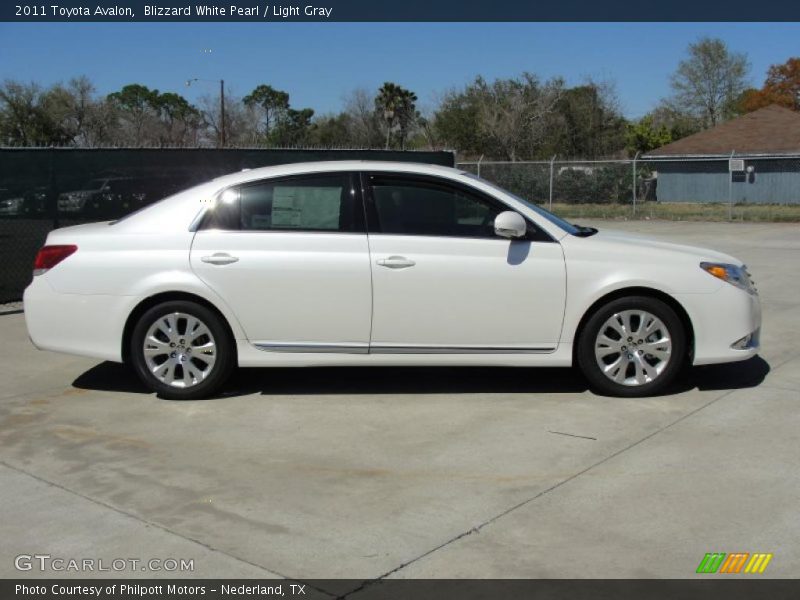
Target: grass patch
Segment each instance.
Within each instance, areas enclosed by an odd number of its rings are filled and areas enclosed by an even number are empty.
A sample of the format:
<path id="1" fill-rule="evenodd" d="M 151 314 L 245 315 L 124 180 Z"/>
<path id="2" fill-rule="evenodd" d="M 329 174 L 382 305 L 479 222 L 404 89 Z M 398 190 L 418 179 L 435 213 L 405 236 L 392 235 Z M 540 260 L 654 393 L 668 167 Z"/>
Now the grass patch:
<path id="1" fill-rule="evenodd" d="M 567 219 L 594 219 L 645 220 L 653 219 L 679 221 L 731 221 L 752 222 L 800 222 L 800 204 L 796 205 L 734 205 L 731 212 L 727 204 L 711 204 L 663 203 L 650 202 L 637 205 L 636 215 L 634 215 L 630 204 L 572 204 L 554 203 L 552 209 L 555 214 Z M 547 204 L 542 205 L 547 208 Z"/>

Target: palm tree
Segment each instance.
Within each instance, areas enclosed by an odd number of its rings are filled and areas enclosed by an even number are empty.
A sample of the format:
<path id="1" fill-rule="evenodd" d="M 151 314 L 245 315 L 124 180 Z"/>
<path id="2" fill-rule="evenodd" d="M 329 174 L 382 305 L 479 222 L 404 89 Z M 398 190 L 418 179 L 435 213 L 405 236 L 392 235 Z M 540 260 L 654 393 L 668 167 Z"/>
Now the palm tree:
<path id="1" fill-rule="evenodd" d="M 387 125 L 386 141 L 385 148 L 390 149 L 391 133 L 395 126 L 399 124 L 401 149 L 403 148 L 409 127 L 416 115 L 416 108 L 415 103 L 418 97 L 413 92 L 391 82 L 385 82 L 379 90 L 375 100 L 376 110 L 381 113 Z"/>
<path id="2" fill-rule="evenodd" d="M 401 150 L 404 149 L 409 129 L 418 117 L 416 106 L 417 97 L 415 93 L 401 88 L 399 102 L 400 106 L 399 113 L 397 118 L 400 131 L 400 142 Z"/>

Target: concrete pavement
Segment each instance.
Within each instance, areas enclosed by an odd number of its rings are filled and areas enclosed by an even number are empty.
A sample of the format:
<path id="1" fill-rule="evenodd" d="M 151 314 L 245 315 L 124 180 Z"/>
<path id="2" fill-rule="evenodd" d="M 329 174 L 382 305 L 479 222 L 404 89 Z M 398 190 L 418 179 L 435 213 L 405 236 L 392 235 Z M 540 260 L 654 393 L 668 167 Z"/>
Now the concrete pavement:
<path id="1" fill-rule="evenodd" d="M 3 516 L 0 577 L 64 576 L 60 573 L 15 570 L 14 557 L 22 553 L 74 557 L 192 558 L 195 570 L 185 573 L 120 571 L 119 576 L 346 578 L 367 580 L 382 577 L 691 577 L 706 551 L 774 552 L 767 576 L 796 577 L 800 547 L 798 448 L 800 381 L 800 229 L 797 225 L 634 222 L 591 224 L 717 248 L 745 259 L 756 280 L 764 304 L 763 355 L 743 364 L 694 369 L 672 396 L 634 400 L 598 397 L 589 392 L 577 371 L 553 369 L 283 369 L 242 371 L 222 399 L 175 403 L 153 397 L 123 366 L 35 351 L 26 337 L 22 315 L 0 315 L 0 510 Z"/>

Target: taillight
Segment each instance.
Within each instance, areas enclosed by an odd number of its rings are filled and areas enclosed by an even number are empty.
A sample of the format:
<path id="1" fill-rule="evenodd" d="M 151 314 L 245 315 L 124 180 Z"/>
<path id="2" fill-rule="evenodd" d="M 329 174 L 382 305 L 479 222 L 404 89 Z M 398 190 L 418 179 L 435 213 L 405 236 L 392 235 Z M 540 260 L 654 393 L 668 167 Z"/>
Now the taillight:
<path id="1" fill-rule="evenodd" d="M 33 276 L 41 275 L 61 262 L 79 249 L 76 245 L 51 245 L 42 247 L 37 254 L 34 265 Z"/>

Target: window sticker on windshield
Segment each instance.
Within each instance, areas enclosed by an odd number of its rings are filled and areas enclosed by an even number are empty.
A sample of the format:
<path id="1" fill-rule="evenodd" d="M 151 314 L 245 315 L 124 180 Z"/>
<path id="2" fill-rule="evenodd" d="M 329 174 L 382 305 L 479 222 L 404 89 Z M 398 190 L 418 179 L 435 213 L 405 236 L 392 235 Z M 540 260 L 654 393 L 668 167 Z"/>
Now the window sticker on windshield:
<path id="1" fill-rule="evenodd" d="M 341 199 L 341 187 L 284 187 L 275 186 L 273 193 L 271 216 L 272 227 L 307 229 L 338 229 Z"/>

